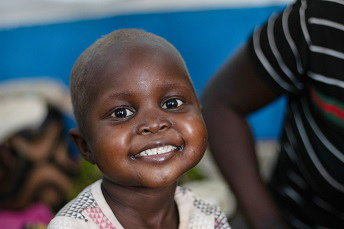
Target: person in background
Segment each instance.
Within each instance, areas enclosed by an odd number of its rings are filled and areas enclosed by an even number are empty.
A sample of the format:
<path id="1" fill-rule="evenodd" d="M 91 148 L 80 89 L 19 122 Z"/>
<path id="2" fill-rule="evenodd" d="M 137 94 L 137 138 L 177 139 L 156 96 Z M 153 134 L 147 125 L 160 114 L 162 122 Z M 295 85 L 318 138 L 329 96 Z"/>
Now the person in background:
<path id="1" fill-rule="evenodd" d="M 210 148 L 219 167 L 237 197 L 240 208 L 252 228 L 343 228 L 344 222 L 344 1 L 338 0 L 301 0 L 289 6 L 281 13 L 271 16 L 263 26 L 256 29 L 248 42 L 224 66 L 211 81 L 203 94 L 204 117 L 208 128 Z M 256 160 L 254 139 L 246 119 L 247 115 L 265 106 L 283 95 L 287 97 L 288 103 L 283 132 L 280 141 L 280 153 L 270 181 L 265 184 L 259 174 Z"/>
<path id="2" fill-rule="evenodd" d="M 79 170 L 79 156 L 68 148 L 67 121 L 71 119 L 71 113 L 70 98 L 68 92 L 64 86 L 54 80 L 48 79 L 31 78 L 27 79 L 6 81 L 0 83 L 0 227 L 8 229 L 39 228 L 46 228 L 53 216 L 68 200 L 73 187 L 74 179 L 77 175 Z"/>

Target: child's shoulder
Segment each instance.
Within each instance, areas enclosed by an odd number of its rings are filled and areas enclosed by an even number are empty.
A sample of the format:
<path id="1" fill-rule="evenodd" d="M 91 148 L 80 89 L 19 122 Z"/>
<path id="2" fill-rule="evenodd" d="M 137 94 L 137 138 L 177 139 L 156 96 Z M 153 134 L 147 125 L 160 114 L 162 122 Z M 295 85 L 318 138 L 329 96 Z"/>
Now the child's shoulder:
<path id="1" fill-rule="evenodd" d="M 83 191 L 78 194 L 78 196 L 65 205 L 56 215 L 49 225 L 48 229 L 59 228 L 64 228 L 60 226 L 68 226 L 68 228 L 75 228 L 71 225 L 78 225 L 87 224 L 88 218 L 85 213 L 87 213 L 93 209 L 97 209 L 98 205 L 94 196 L 92 192 L 92 187 L 100 185 L 99 180 L 84 189 Z"/>
<path id="2" fill-rule="evenodd" d="M 96 202 L 91 190 L 93 185 L 97 185 L 97 181 L 84 189 L 77 197 L 72 200 L 67 204 L 58 212 L 56 216 L 64 216 L 79 219 L 85 219 L 85 218 L 81 213 L 88 208 L 97 207 L 97 202 Z"/>
<path id="3" fill-rule="evenodd" d="M 180 216 L 185 215 L 183 216 L 188 216 L 186 220 L 187 220 L 187 228 L 206 228 L 225 229 L 229 229 L 230 227 L 226 216 L 219 206 L 213 204 L 195 195 L 191 190 L 184 187 L 178 186 L 175 193 L 175 200 L 177 204 Z M 181 218 L 180 223 L 184 220 Z"/>

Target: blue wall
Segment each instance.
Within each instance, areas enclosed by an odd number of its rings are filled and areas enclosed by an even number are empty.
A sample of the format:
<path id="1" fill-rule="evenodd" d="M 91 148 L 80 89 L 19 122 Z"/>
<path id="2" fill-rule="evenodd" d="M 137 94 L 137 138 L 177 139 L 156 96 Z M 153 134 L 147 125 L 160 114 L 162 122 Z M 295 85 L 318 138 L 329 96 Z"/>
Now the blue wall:
<path id="1" fill-rule="evenodd" d="M 15 78 L 26 78 L 47 76 L 60 79 L 66 84 L 68 84 L 70 72 L 74 62 L 83 50 L 101 36 L 119 28 L 140 28 L 164 37 L 177 47 L 186 61 L 198 95 L 202 92 L 206 83 L 213 74 L 236 49 L 241 44 L 246 40 L 256 25 L 264 22 L 271 13 L 282 9 L 282 6 L 272 6 L 271 7 L 241 8 L 181 12 L 138 14 L 117 16 L 101 19 L 86 20 L 64 23 L 0 30 L 0 81 Z M 252 118 L 250 118 L 250 122 L 253 127 L 255 136 L 259 138 L 276 138 L 279 134 L 283 113 L 284 101 L 280 101 Z"/>

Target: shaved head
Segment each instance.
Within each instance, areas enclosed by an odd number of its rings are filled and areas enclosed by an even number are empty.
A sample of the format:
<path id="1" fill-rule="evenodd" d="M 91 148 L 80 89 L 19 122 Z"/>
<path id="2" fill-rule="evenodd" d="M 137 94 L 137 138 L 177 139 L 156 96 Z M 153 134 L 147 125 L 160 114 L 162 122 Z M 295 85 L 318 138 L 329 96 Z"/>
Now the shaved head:
<path id="1" fill-rule="evenodd" d="M 120 30 L 117 30 L 99 39 L 83 52 L 77 60 L 73 67 L 70 79 L 71 95 L 74 112 L 78 127 L 82 134 L 87 134 L 85 130 L 87 121 L 87 112 L 93 97 L 94 97 L 97 92 L 94 88 L 95 88 L 102 72 L 109 62 L 117 61 L 116 58 L 120 58 L 127 52 L 131 51 L 135 47 L 145 48 L 146 47 L 156 47 L 167 51 L 178 57 L 186 69 L 185 63 L 180 54 L 174 46 L 164 39 L 151 33 L 136 29 L 124 29 Z"/>

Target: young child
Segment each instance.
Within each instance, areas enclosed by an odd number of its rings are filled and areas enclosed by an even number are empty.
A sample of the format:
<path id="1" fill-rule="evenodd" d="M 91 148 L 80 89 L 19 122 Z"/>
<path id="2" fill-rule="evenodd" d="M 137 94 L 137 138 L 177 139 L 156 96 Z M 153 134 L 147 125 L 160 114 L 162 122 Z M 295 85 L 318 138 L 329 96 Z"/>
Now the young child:
<path id="1" fill-rule="evenodd" d="M 172 45 L 162 38 L 141 30 L 127 29 L 113 32 L 102 38 L 89 47 L 79 58 L 73 68 L 71 76 L 71 95 L 78 128 L 70 131 L 72 137 L 82 155 L 89 161 L 97 165 L 103 174 L 103 178 L 88 187 L 62 209 L 50 223 L 49 228 L 53 229 L 58 228 L 150 228 L 229 228 L 226 217 L 219 209 L 194 196 L 190 191 L 176 185 L 178 178 L 197 164 L 203 156 L 207 143 L 207 133 L 195 92 L 185 64 L 180 54 Z"/>

